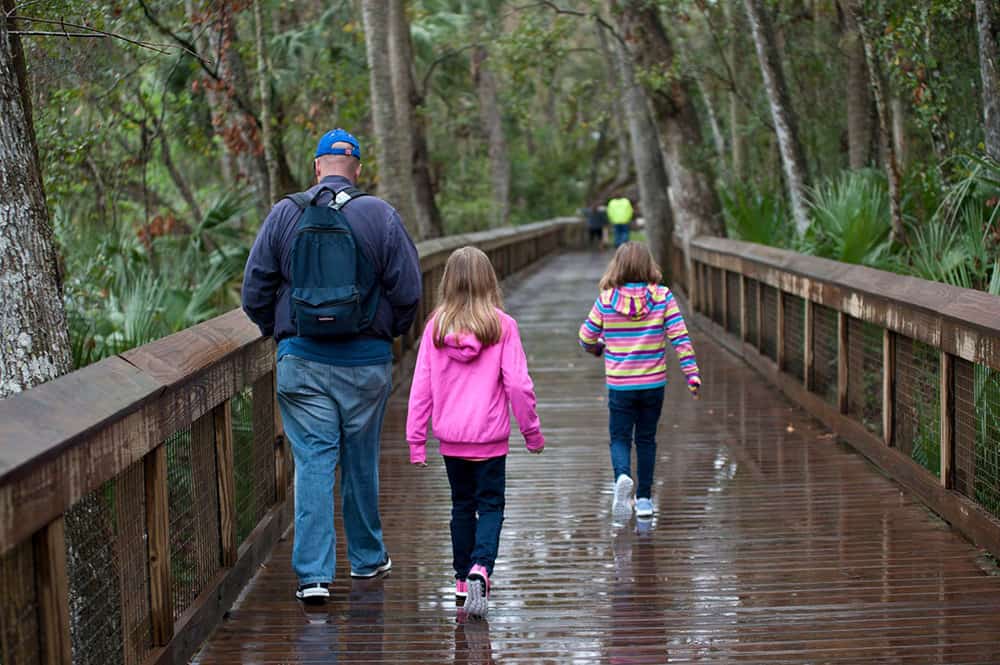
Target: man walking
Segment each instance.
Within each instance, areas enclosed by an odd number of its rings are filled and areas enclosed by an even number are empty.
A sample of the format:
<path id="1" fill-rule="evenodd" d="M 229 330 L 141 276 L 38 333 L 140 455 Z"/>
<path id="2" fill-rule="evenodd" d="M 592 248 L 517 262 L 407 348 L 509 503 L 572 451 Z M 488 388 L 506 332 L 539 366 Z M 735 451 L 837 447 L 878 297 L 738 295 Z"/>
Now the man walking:
<path id="1" fill-rule="evenodd" d="M 414 320 L 422 290 L 418 254 L 396 211 L 387 202 L 353 188 L 361 172 L 361 148 L 354 135 L 337 128 L 320 138 L 313 162 L 318 185 L 278 202 L 264 221 L 248 258 L 242 290 L 243 308 L 264 334 L 277 340 L 277 395 L 286 435 L 291 443 L 295 464 L 295 529 L 292 564 L 300 582 L 295 596 L 308 603 L 323 603 L 329 596 L 328 586 L 335 577 L 335 543 L 333 490 L 336 466 L 340 464 L 340 497 L 352 577 L 371 578 L 391 569 L 391 560 L 383 542 L 378 504 L 380 432 L 391 385 L 392 339 L 407 331 Z"/>
<path id="2" fill-rule="evenodd" d="M 629 241 L 629 232 L 633 214 L 633 208 L 630 200 L 625 197 L 619 197 L 610 200 L 607 205 L 607 216 L 611 223 L 614 230 L 614 243 L 617 248 Z"/>

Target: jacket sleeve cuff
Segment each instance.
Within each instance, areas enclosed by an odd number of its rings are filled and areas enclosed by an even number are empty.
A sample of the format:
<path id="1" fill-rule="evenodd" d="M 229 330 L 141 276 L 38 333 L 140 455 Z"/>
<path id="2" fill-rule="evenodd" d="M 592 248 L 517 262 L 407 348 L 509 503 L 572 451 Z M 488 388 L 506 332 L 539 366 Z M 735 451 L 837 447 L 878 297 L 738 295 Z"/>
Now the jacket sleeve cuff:
<path id="1" fill-rule="evenodd" d="M 539 450 L 545 448 L 545 439 L 540 431 L 530 435 L 525 435 L 526 445 L 527 449 L 531 451 Z"/>
<path id="2" fill-rule="evenodd" d="M 425 442 L 409 442 L 410 452 L 410 463 L 414 464 L 426 462 L 426 449 Z"/>

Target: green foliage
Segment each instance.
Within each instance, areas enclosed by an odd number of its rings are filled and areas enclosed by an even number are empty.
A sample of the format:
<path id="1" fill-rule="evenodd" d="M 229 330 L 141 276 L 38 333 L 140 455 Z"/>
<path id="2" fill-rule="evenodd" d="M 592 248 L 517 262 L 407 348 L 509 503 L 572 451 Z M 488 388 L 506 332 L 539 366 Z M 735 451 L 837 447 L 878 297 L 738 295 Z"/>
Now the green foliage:
<path id="1" fill-rule="evenodd" d="M 762 190 L 751 184 L 737 184 L 720 188 L 720 194 L 727 233 L 735 239 L 785 248 L 794 236 L 794 228 L 782 193 Z"/>
<path id="2" fill-rule="evenodd" d="M 892 265 L 889 241 L 890 226 L 889 203 L 883 176 L 875 171 L 849 171 L 818 186 L 812 193 L 811 207 L 813 223 L 803 240 L 802 249 L 819 256 L 845 262 L 885 268 Z"/>
<path id="3" fill-rule="evenodd" d="M 55 215 L 57 240 L 66 250 L 68 279 L 64 285 L 66 306 L 75 365 L 82 366 L 159 338 L 203 321 L 238 303 L 236 293 L 230 286 L 240 274 L 245 261 L 249 237 L 239 231 L 234 222 L 244 208 L 230 195 L 221 198 L 207 213 L 201 224 L 190 234 L 161 236 L 144 243 L 133 229 L 123 224 L 102 235 L 92 234 L 74 224 L 62 210 Z"/>

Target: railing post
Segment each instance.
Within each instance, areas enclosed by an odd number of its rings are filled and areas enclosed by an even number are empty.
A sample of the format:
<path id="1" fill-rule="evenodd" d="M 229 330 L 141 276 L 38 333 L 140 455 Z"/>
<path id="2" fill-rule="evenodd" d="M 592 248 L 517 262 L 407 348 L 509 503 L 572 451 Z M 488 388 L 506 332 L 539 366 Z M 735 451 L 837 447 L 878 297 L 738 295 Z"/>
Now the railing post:
<path id="1" fill-rule="evenodd" d="M 706 272 L 707 299 L 707 309 L 706 313 L 709 319 L 714 322 L 715 309 L 714 278 L 714 268 L 706 264 L 705 270 Z"/>
<path id="2" fill-rule="evenodd" d="M 728 271 L 721 267 L 719 271 L 721 282 L 720 290 L 721 308 L 721 323 L 724 330 L 728 330 L 729 325 L 728 318 Z"/>
<path id="3" fill-rule="evenodd" d="M 940 481 L 943 487 L 950 489 L 954 487 L 955 433 L 955 411 L 954 378 L 955 357 L 945 351 L 940 351 Z"/>
<path id="4" fill-rule="evenodd" d="M 225 567 L 232 567 L 237 561 L 234 452 L 232 433 L 232 424 L 231 401 L 227 400 L 212 410 L 215 430 L 215 446 L 218 481 L 221 565 Z"/>
<path id="5" fill-rule="evenodd" d="M 38 602 L 41 637 L 41 663 L 48 665 L 70 665 L 72 657 L 68 600 L 69 592 L 69 583 L 67 575 L 67 553 L 65 537 L 65 521 L 62 515 L 33 535 L 33 543 L 35 566 L 35 583 Z"/>
<path id="6" fill-rule="evenodd" d="M 883 404 L 882 413 L 883 438 L 886 445 L 890 446 L 894 445 L 895 401 L 895 389 L 896 341 L 895 333 L 888 329 L 883 329 L 883 365 L 882 400 Z"/>
<path id="7" fill-rule="evenodd" d="M 777 297 L 776 310 L 777 314 L 776 329 L 776 363 L 779 371 L 785 370 L 785 361 L 784 340 L 785 338 L 784 293 L 779 287 L 776 290 Z"/>
<path id="8" fill-rule="evenodd" d="M 814 303 L 807 297 L 804 301 L 804 321 L 803 378 L 804 388 L 810 392 L 813 388 L 814 347 L 814 326 L 813 322 L 815 314 Z"/>
<path id="9" fill-rule="evenodd" d="M 749 340 L 748 325 L 747 297 L 748 293 L 748 285 L 745 275 L 741 272 L 739 275 L 739 289 L 740 311 L 740 335 L 741 341 L 745 342 Z"/>
<path id="10" fill-rule="evenodd" d="M 162 443 L 144 457 L 146 516 L 148 539 L 148 559 L 150 602 L 150 615 L 153 646 L 165 646 L 173 636 L 174 617 L 172 604 L 169 526 L 169 507 L 167 481 L 167 446 Z"/>
<path id="11" fill-rule="evenodd" d="M 763 346 L 763 312 L 764 308 L 763 303 L 763 289 L 762 282 L 758 280 L 756 283 L 756 298 L 757 302 L 756 313 L 756 334 L 757 332 L 756 347 L 758 352 L 762 352 Z"/>
<path id="12" fill-rule="evenodd" d="M 838 370 L 837 374 L 838 388 L 838 409 L 841 414 L 848 414 L 848 360 L 849 356 L 848 339 L 849 322 L 848 315 L 842 311 L 838 313 Z"/>
<path id="13" fill-rule="evenodd" d="M 700 287 L 700 280 L 698 276 L 698 264 L 692 261 L 690 274 L 688 276 L 687 292 L 689 297 L 692 310 L 700 312 L 700 294 L 698 290 Z"/>

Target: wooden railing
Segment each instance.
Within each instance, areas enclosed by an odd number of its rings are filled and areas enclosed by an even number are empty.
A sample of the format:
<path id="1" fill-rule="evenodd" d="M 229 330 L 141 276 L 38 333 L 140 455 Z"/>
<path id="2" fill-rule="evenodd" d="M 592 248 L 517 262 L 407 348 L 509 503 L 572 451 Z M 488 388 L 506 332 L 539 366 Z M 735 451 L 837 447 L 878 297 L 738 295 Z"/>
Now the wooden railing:
<path id="1" fill-rule="evenodd" d="M 0 402 L 0 665 L 31 663 L 184 663 L 213 628 L 290 524 L 292 465 L 275 404 L 274 347 L 239 310 L 90 366 Z M 501 277 L 508 276 L 566 245 L 582 243 L 582 226 L 571 218 L 420 243 L 419 247 L 425 289 L 416 328 L 421 328 L 432 309 L 446 258 L 455 247 L 473 243 L 487 252 Z M 414 338 L 407 334 L 395 348 L 402 359 Z"/>
<path id="2" fill-rule="evenodd" d="M 746 360 L 799 403 L 979 546 L 1000 557 L 1000 298 L 985 293 L 751 244 L 715 238 L 698 238 L 691 247 L 693 269 L 688 276 L 675 264 L 675 278 L 684 284 L 701 326 Z"/>

